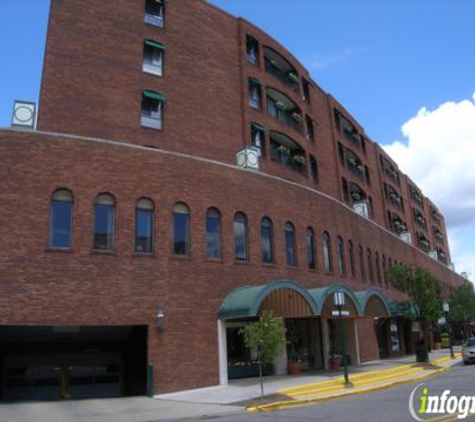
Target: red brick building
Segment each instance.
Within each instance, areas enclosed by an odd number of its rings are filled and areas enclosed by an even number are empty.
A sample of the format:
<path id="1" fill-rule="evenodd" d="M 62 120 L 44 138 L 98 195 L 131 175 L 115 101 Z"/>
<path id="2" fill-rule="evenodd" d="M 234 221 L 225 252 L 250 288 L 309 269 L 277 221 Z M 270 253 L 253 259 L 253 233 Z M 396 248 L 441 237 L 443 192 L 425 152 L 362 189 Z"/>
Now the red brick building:
<path id="1" fill-rule="evenodd" d="M 230 378 L 253 374 L 253 355 L 244 349 L 237 330 L 268 308 L 285 319 L 291 344 L 276 360 L 273 371 L 284 374 L 289 355 L 297 353 L 305 369 L 326 368 L 339 345 L 332 295 L 339 288 L 345 293 L 345 330 L 352 364 L 410 352 L 414 325 L 398 317 L 390 306 L 404 297 L 388 285 L 385 270 L 398 263 L 426 267 L 443 282 L 446 292 L 464 280 L 451 269 L 444 219 L 438 210 L 333 97 L 323 91 L 291 53 L 260 29 L 201 0 L 117 1 L 113 7 L 100 0 L 87 0 L 79 9 L 73 0 L 52 0 L 36 131 L 0 130 L 1 185 L 0 194 L 0 352 L 1 394 L 3 399 L 109 396 L 161 393 L 225 383 Z"/>

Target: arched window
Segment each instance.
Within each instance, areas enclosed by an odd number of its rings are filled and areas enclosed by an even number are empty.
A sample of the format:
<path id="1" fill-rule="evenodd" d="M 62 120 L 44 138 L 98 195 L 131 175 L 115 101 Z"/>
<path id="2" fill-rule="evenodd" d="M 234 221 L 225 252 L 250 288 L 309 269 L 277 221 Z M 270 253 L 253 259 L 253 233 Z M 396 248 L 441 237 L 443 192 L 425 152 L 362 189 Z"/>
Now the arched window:
<path id="1" fill-rule="evenodd" d="M 221 215 L 218 209 L 214 208 L 209 208 L 206 215 L 206 254 L 207 258 L 216 259 L 220 259 L 222 254 L 221 235 Z"/>
<path id="2" fill-rule="evenodd" d="M 393 266 L 392 263 L 392 258 L 390 257 L 388 257 L 388 268 L 391 268 Z"/>
<path id="3" fill-rule="evenodd" d="M 377 281 L 379 285 L 382 285 L 381 271 L 380 267 L 379 256 L 378 252 L 375 252 L 375 261 L 376 273 Z"/>
<path id="4" fill-rule="evenodd" d="M 265 217 L 261 221 L 261 235 L 262 257 L 262 261 L 265 263 L 273 263 L 274 261 L 273 230 L 273 226 L 272 222 L 269 218 Z"/>
<path id="5" fill-rule="evenodd" d="M 153 252 L 154 204 L 150 199 L 142 198 L 136 202 L 135 217 L 135 252 L 145 252 L 149 253 Z"/>
<path id="6" fill-rule="evenodd" d="M 66 249 L 71 247 L 72 220 L 73 206 L 73 195 L 68 189 L 59 189 L 53 193 L 50 203 L 50 222 L 49 245 L 50 248 L 64 248 Z"/>
<path id="7" fill-rule="evenodd" d="M 350 268 L 350 272 L 352 277 L 356 277 L 356 271 L 355 264 L 354 253 L 353 244 L 351 240 L 349 240 L 348 243 L 348 251 Z"/>
<path id="8" fill-rule="evenodd" d="M 365 269 L 364 258 L 363 249 L 361 245 L 358 245 L 358 261 L 360 269 L 360 277 L 362 282 L 366 282 L 366 274 Z"/>
<path id="9" fill-rule="evenodd" d="M 344 245 L 343 240 L 340 235 L 337 238 L 337 251 L 338 267 L 340 275 L 342 275 L 346 274 L 346 269 L 344 253 Z"/>
<path id="10" fill-rule="evenodd" d="M 369 273 L 369 278 L 372 283 L 374 280 L 374 274 L 372 262 L 372 254 L 370 248 L 367 248 L 367 261 Z"/>
<path id="11" fill-rule="evenodd" d="M 314 230 L 310 227 L 308 227 L 306 233 L 306 240 L 307 254 L 307 258 L 308 268 L 311 269 L 315 269 L 316 267 L 315 252 L 315 241 Z"/>
<path id="12" fill-rule="evenodd" d="M 176 255 L 189 255 L 191 251 L 190 244 L 190 211 L 187 205 L 183 203 L 177 203 L 173 208 L 172 216 L 173 226 L 173 253 Z"/>
<path id="13" fill-rule="evenodd" d="M 293 224 L 288 221 L 285 225 L 285 236 L 286 258 L 286 262 L 288 266 L 295 267 L 296 265 L 296 258 L 295 235 L 295 230 Z"/>
<path id="14" fill-rule="evenodd" d="M 115 211 L 116 201 L 110 194 L 102 194 L 96 197 L 94 209 L 94 234 L 93 247 L 97 250 L 113 250 L 114 246 L 115 224 Z"/>
<path id="15" fill-rule="evenodd" d="M 235 214 L 234 221 L 235 259 L 241 261 L 247 261 L 248 258 L 247 219 L 246 215 L 240 212 Z"/>
<path id="16" fill-rule="evenodd" d="M 333 267 L 331 249 L 331 244 L 330 237 L 328 233 L 329 232 L 324 232 L 323 235 L 323 252 L 324 268 L 326 272 L 331 272 L 333 271 Z"/>
<path id="17" fill-rule="evenodd" d="M 387 273 L 386 258 L 384 254 L 382 256 L 382 280 L 384 284 L 387 284 Z"/>

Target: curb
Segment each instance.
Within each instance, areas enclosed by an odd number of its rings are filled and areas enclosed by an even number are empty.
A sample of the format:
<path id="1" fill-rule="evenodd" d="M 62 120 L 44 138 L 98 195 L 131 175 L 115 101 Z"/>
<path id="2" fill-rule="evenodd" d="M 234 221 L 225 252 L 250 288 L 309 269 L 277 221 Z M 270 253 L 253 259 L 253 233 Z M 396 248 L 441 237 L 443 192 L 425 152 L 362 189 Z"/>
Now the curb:
<path id="1" fill-rule="evenodd" d="M 319 397 L 311 399 L 299 400 L 292 400 L 276 402 L 247 408 L 247 411 L 252 412 L 266 412 L 284 409 L 297 406 L 331 400 L 342 397 L 346 397 L 352 395 L 357 395 L 376 391 L 407 383 L 419 381 L 419 380 L 443 373 L 451 369 L 455 365 L 451 365 L 433 371 L 426 374 L 422 374 L 411 378 L 407 378 L 403 380 L 395 381 L 373 387 L 363 388 L 359 390 L 348 390 L 338 394 L 329 395 L 324 397 Z"/>

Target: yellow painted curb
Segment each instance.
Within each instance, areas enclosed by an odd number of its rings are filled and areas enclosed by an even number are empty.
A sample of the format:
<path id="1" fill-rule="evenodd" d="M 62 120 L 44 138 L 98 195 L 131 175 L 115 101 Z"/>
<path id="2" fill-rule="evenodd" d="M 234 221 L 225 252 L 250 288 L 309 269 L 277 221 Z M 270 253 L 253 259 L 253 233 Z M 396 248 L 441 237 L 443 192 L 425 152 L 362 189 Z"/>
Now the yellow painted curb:
<path id="1" fill-rule="evenodd" d="M 418 381 L 447 371 L 452 368 L 450 366 L 431 371 L 411 378 L 407 378 L 403 380 L 395 381 L 373 387 L 363 388 L 359 390 L 345 389 L 345 391 L 341 393 L 322 397 L 318 397 L 310 399 L 290 401 L 283 401 L 250 407 L 246 409 L 251 412 L 263 412 L 277 410 L 281 409 L 324 401 L 332 400 L 333 399 L 347 396 L 372 392 L 407 383 Z"/>

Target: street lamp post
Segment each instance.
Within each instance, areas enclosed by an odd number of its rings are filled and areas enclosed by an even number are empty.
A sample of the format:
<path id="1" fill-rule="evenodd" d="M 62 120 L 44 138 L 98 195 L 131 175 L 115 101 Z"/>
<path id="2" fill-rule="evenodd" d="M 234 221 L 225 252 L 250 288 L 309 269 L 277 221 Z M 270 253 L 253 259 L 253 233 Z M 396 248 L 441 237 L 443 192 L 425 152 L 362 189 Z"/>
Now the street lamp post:
<path id="1" fill-rule="evenodd" d="M 352 383 L 349 381 L 348 368 L 345 333 L 342 315 L 342 309 L 345 304 L 345 296 L 343 291 L 339 290 L 335 292 L 333 297 L 334 303 L 338 311 L 340 333 L 340 337 L 342 352 L 343 365 L 345 384 L 346 387 L 352 387 Z"/>
<path id="2" fill-rule="evenodd" d="M 451 358 L 455 358 L 452 345 L 452 341 L 451 326 L 450 324 L 448 315 L 450 308 L 449 302 L 446 300 L 444 300 L 443 305 L 443 309 L 445 317 L 445 321 L 449 337 L 449 342 L 450 354 Z"/>

